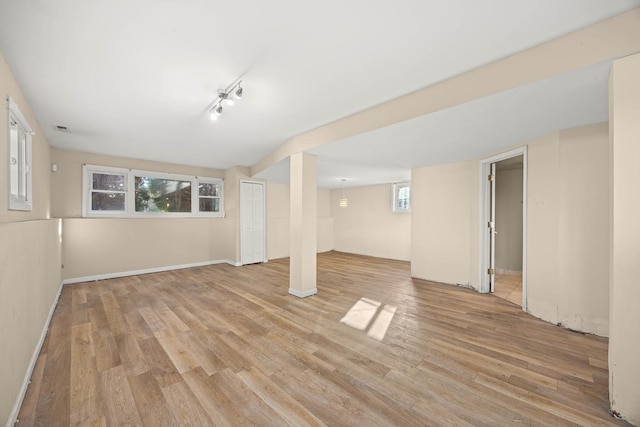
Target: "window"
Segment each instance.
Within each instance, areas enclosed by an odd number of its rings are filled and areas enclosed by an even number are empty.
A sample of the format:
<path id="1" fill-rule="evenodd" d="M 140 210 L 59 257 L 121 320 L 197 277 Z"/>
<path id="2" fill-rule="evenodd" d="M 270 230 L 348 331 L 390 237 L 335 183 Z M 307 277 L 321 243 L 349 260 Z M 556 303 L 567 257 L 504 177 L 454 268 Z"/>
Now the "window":
<path id="1" fill-rule="evenodd" d="M 114 170 L 104 170 L 102 171 L 95 171 L 91 173 L 90 206 L 90 212 L 114 213 L 123 214 L 126 210 L 126 204 L 127 174 Z"/>
<path id="2" fill-rule="evenodd" d="M 410 182 L 399 183 L 393 184 L 392 189 L 393 193 L 392 197 L 393 201 L 392 211 L 395 213 L 409 213 L 411 209 L 410 190 L 411 185 Z"/>
<path id="3" fill-rule="evenodd" d="M 135 176 L 135 212 L 191 212 L 191 181 L 157 178 L 146 176 Z"/>
<path id="4" fill-rule="evenodd" d="M 32 137 L 33 133 L 28 123 L 20 111 L 17 105 L 9 96 L 7 99 L 8 119 L 8 127 L 9 131 L 8 140 L 8 181 L 9 209 L 31 211 L 32 209 L 32 174 L 31 170 L 32 160 Z"/>
<path id="5" fill-rule="evenodd" d="M 83 217 L 142 217 L 171 216 L 179 217 L 200 216 L 223 217 L 223 183 L 221 179 L 190 176 L 89 165 L 84 165 Z M 199 189 L 195 195 L 191 189 Z"/>

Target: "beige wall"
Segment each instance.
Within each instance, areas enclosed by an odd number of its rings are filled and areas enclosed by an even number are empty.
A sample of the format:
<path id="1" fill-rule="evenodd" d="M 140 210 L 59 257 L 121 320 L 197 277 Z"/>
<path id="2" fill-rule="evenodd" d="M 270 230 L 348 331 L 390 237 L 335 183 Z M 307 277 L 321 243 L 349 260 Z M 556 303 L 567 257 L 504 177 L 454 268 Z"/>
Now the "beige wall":
<path id="1" fill-rule="evenodd" d="M 317 250 L 319 253 L 334 250 L 334 220 L 332 216 L 331 201 L 331 191 L 327 189 L 317 189 L 317 206 L 318 214 L 317 225 L 318 229 L 317 244 Z"/>
<path id="2" fill-rule="evenodd" d="M 507 169 L 499 169 L 496 173 L 496 202 L 496 257 L 495 266 L 497 270 L 504 270 L 508 272 L 522 272 L 523 242 L 523 168 L 521 164 Z"/>
<path id="3" fill-rule="evenodd" d="M 266 211 L 267 233 L 267 253 L 268 259 L 275 259 L 289 257 L 290 253 L 289 248 L 290 228 L 290 212 L 289 185 L 283 184 L 267 183 Z M 333 250 L 334 222 L 331 216 L 330 197 L 330 190 L 317 189 L 317 209 L 318 213 L 317 224 L 318 233 L 317 238 L 317 253 Z"/>
<path id="4" fill-rule="evenodd" d="M 13 98 L 36 134 L 33 138 L 33 210 L 29 212 L 8 211 L 6 182 L 7 170 L 7 153 L 6 142 L 7 128 L 6 113 L 0 120 L 1 146 L 0 151 L 0 201 L 0 344 L 0 423 L 4 424 L 16 415 L 15 410 L 25 386 L 25 376 L 29 374 L 34 355 L 45 330 L 46 323 L 61 284 L 60 262 L 60 221 L 49 219 L 50 205 L 50 151 L 48 143 L 28 104 L 2 56 L 0 54 L 0 93 Z"/>
<path id="5" fill-rule="evenodd" d="M 457 284 L 477 288 L 478 270 L 478 193 L 479 161 L 466 162 L 413 169 L 412 174 L 411 270 L 412 276 L 444 283 Z"/>
<path id="6" fill-rule="evenodd" d="M 608 181 L 599 171 L 607 170 L 608 146 L 608 124 L 598 124 L 553 133 L 528 143 L 528 177 L 527 292 L 528 310 L 537 317 L 575 329 L 607 336 L 608 332 L 608 264 L 609 218 L 607 205 L 609 196 Z M 412 275 L 418 278 L 479 287 L 479 160 L 467 162 L 414 169 L 412 176 Z"/>
<path id="7" fill-rule="evenodd" d="M 399 260 L 410 260 L 411 252 L 411 214 L 395 214 L 391 211 L 392 205 L 392 184 L 346 188 L 344 194 L 348 201 L 348 205 L 345 209 L 339 206 L 339 199 L 343 196 L 343 190 L 332 190 L 330 194 L 330 208 L 334 223 L 334 248 L 338 251 Z"/>
<path id="8" fill-rule="evenodd" d="M 240 176 L 235 170 L 230 174 L 219 170 L 162 163 L 66 150 L 52 149 L 52 162 L 58 164 L 58 171 L 52 174 L 52 214 L 63 218 L 63 278 L 69 282 L 92 277 L 216 261 L 229 261 L 234 263 L 240 258 L 236 254 L 237 186 L 236 182 Z M 82 218 L 82 164 L 90 164 L 211 177 L 225 177 L 225 206 L 226 218 L 183 218 L 119 219 Z"/>
<path id="9" fill-rule="evenodd" d="M 63 220 L 63 277 L 68 281 L 82 281 L 92 279 L 96 276 L 109 276 L 118 274 L 217 261 L 234 261 L 225 257 L 229 255 L 228 247 L 216 240 L 216 236 L 220 236 L 222 240 L 227 234 L 228 223 L 223 220 L 216 221 L 210 218 L 162 218 L 126 219 L 82 218 L 69 218 Z"/>
<path id="10" fill-rule="evenodd" d="M 144 170 L 217 178 L 225 178 L 225 171 L 214 169 L 128 158 L 52 148 L 51 153 L 51 162 L 58 165 L 57 172 L 51 173 L 52 191 L 51 211 L 53 217 L 66 218 L 82 218 L 82 181 L 83 175 L 82 166 L 86 164 Z"/>
<path id="11" fill-rule="evenodd" d="M 0 118 L 0 169 L 0 223 L 33 220 L 37 220 L 50 217 L 50 148 L 45 136 L 3 57 L 0 54 L 0 92 L 3 97 Z M 7 123 L 6 96 L 12 97 L 29 123 L 35 133 L 32 139 L 32 153 L 33 211 L 22 211 L 8 210 L 8 189 L 6 184 L 7 170 L 7 153 L 6 138 L 8 134 Z"/>
<path id="12" fill-rule="evenodd" d="M 268 259 L 284 258 L 289 257 L 290 222 L 289 220 L 290 214 L 289 185 L 281 184 L 268 183 L 266 191 L 266 221 L 267 255 Z"/>
<path id="13" fill-rule="evenodd" d="M 37 220 L 26 222 L 0 223 L 0 293 L 0 362 L 0 420 L 4 423 L 8 419 L 31 368 L 30 363 L 44 332 L 49 315 L 54 306 L 61 283 L 60 265 L 61 261 L 60 242 L 60 220 Z"/>
<path id="14" fill-rule="evenodd" d="M 610 78 L 610 99 L 611 175 L 611 238 L 609 248 L 611 267 L 610 281 L 611 315 L 609 351 L 609 393 L 611 409 L 635 425 L 640 425 L 640 336 L 637 329 L 640 324 L 640 261 L 640 88 L 640 53 L 613 62 Z"/>
<path id="15" fill-rule="evenodd" d="M 593 173 L 608 169 L 608 125 L 604 123 L 557 132 L 529 145 L 528 158 L 528 277 L 528 307 L 530 312 L 548 321 L 574 329 L 606 336 L 609 332 L 608 282 L 609 270 L 608 254 L 609 230 L 609 185 L 606 173 Z"/>

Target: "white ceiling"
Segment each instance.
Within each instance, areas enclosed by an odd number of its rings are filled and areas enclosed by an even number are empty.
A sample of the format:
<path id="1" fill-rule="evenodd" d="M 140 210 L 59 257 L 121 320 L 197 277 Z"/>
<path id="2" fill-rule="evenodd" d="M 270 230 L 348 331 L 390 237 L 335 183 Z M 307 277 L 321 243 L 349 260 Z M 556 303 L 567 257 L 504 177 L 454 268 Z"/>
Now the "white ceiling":
<path id="1" fill-rule="evenodd" d="M 293 136 L 639 6 L 640 0 L 440 0 L 404 0 L 298 1 L 126 0 L 98 1 L 74 0 L 0 0 L 0 49 L 16 77 L 51 144 L 55 147 L 224 169 L 234 165 L 251 166 Z M 606 83 L 609 64 L 600 64 L 314 149 L 318 157 L 319 185 L 326 188 L 340 187 L 342 177 L 351 186 L 408 179 L 412 167 L 474 158 L 554 130 L 607 119 Z M 245 96 L 216 122 L 210 121 L 207 111 L 217 91 L 242 78 Z M 262 177 L 287 181 L 288 170 L 284 163 L 261 173 Z M 70 127 L 71 134 L 54 131 L 55 124 Z"/>

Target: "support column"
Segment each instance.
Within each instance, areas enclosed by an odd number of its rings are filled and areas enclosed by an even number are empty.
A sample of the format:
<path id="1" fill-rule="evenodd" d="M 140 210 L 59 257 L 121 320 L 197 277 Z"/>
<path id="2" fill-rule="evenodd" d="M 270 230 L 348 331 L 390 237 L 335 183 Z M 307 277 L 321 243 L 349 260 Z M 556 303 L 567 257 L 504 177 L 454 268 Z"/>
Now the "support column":
<path id="1" fill-rule="evenodd" d="M 317 233 L 317 174 L 316 157 L 306 153 L 297 153 L 290 156 L 290 284 L 289 293 L 301 298 L 317 294 L 316 281 Z"/>
<path id="2" fill-rule="evenodd" d="M 611 195 L 610 290 L 609 393 L 611 411 L 634 425 L 640 425 L 640 341 L 638 333 L 640 322 L 640 80 L 640 53 L 616 60 L 612 65 L 609 81 L 610 174 Z"/>

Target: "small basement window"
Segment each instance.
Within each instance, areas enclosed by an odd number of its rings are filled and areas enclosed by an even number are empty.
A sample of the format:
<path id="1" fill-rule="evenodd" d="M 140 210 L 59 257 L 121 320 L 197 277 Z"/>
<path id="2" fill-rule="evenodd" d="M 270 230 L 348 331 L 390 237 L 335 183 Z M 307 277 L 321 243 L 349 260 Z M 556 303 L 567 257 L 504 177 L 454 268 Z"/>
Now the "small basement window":
<path id="1" fill-rule="evenodd" d="M 12 98 L 8 96 L 7 101 L 8 119 L 8 181 L 9 209 L 15 210 L 32 211 L 32 138 L 33 132 L 27 121 Z"/>
<path id="2" fill-rule="evenodd" d="M 411 186 L 410 182 L 399 183 L 393 184 L 392 189 L 393 193 L 392 195 L 393 203 L 392 208 L 392 212 L 397 213 L 410 213 L 411 209 L 411 205 L 410 192 Z"/>

